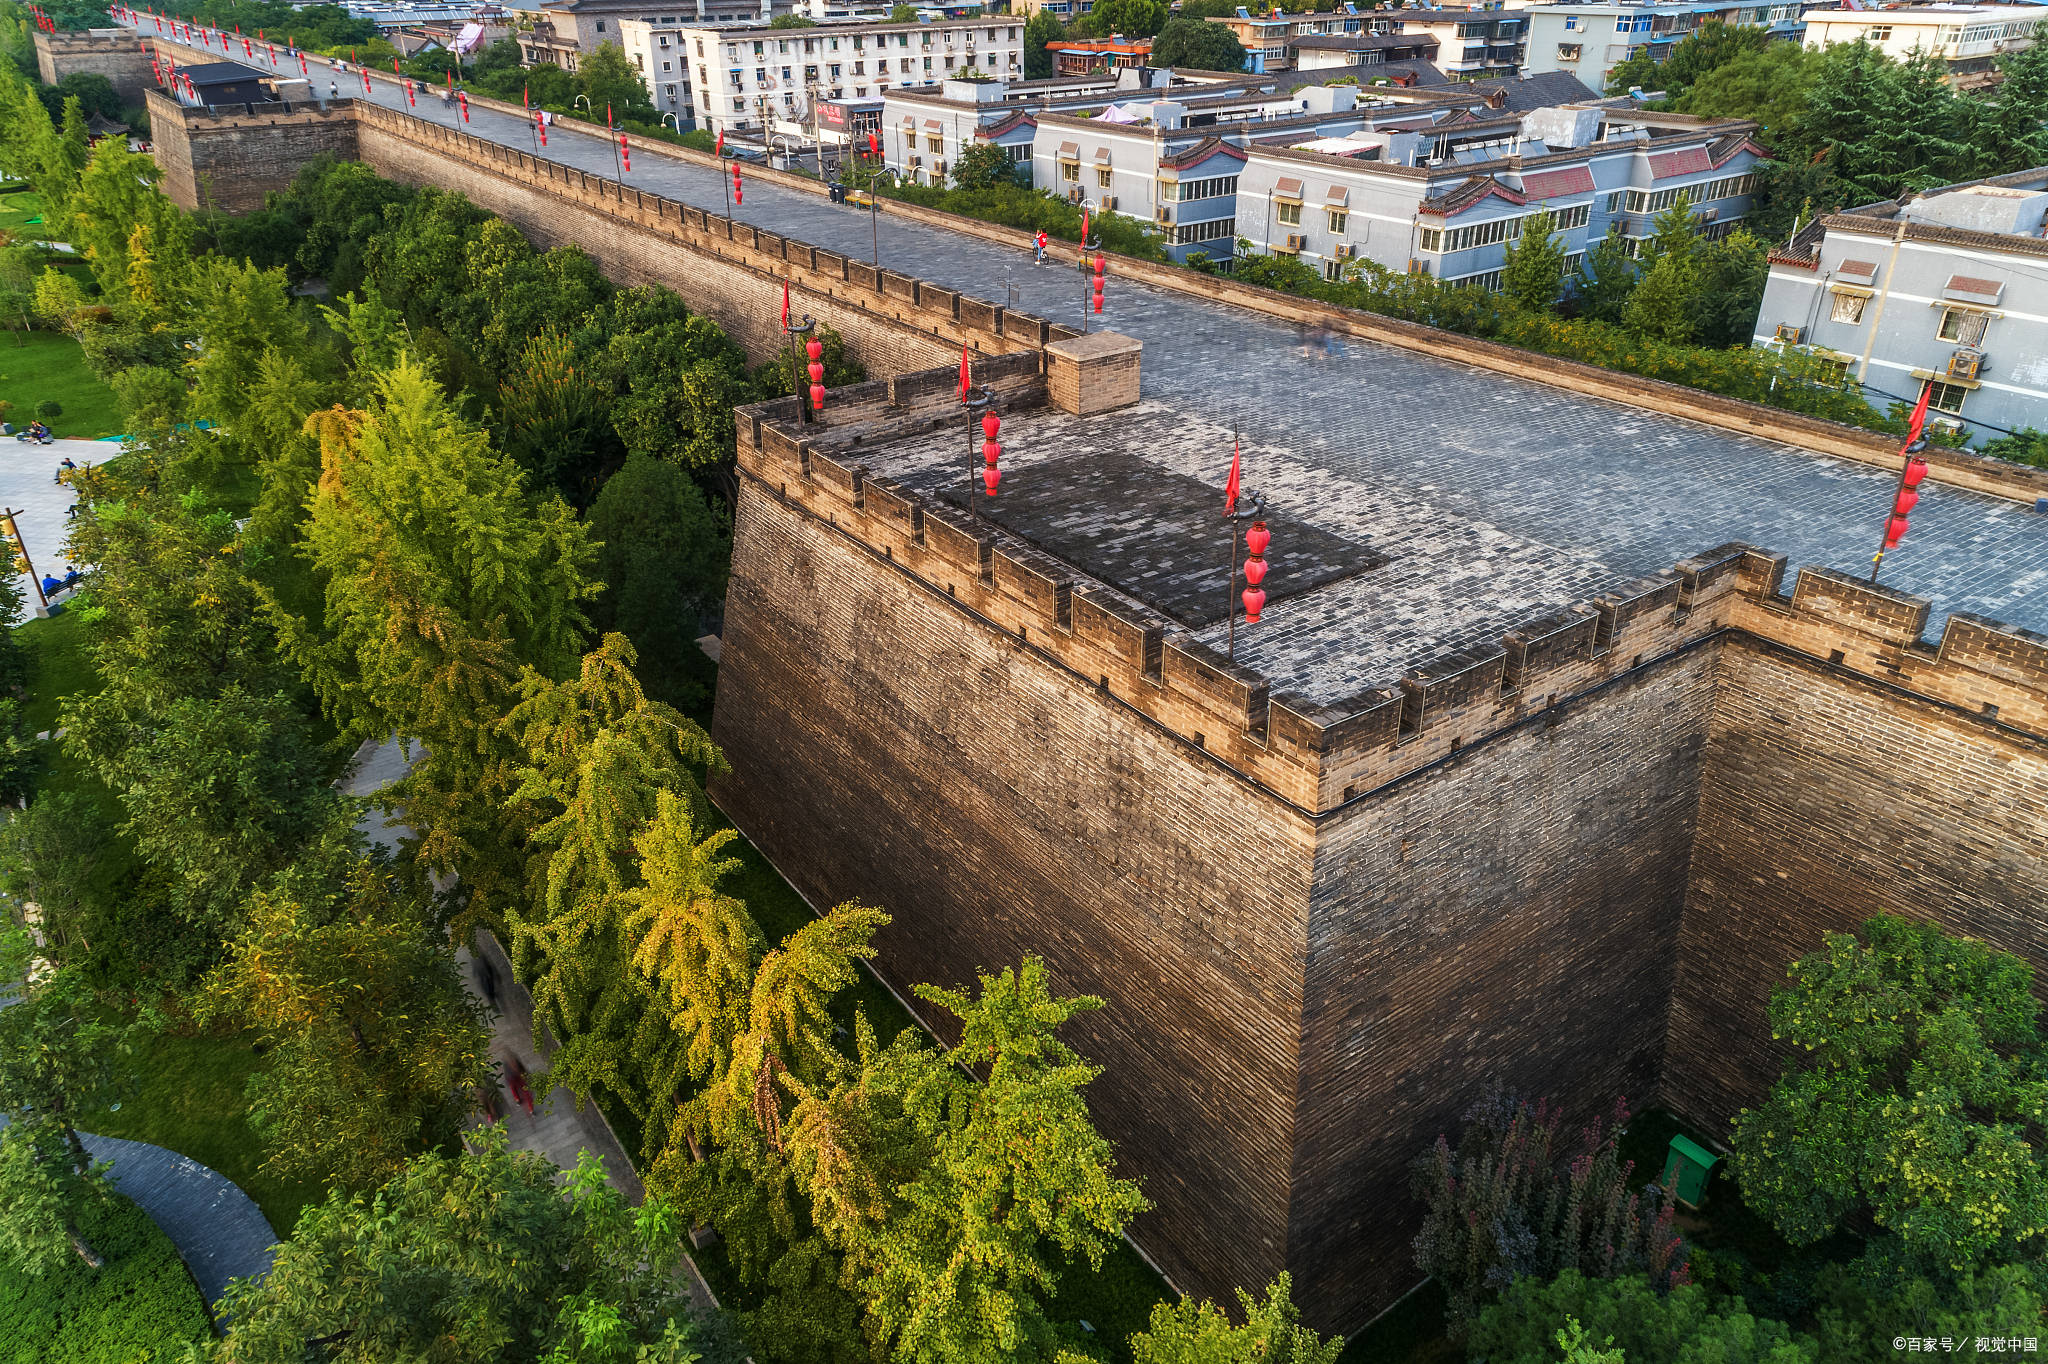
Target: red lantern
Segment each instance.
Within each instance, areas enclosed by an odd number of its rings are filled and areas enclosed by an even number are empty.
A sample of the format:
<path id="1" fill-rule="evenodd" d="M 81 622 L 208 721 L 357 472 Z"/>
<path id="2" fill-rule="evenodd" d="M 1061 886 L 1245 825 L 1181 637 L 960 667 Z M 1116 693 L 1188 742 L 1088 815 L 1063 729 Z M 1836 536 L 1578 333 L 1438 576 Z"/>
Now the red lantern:
<path id="1" fill-rule="evenodd" d="M 630 149 L 626 133 L 621 132 L 619 138 L 624 168 L 628 173 L 631 169 L 630 162 Z"/>
<path id="2" fill-rule="evenodd" d="M 993 439 L 983 440 L 981 447 L 985 464 L 992 466 L 998 464 L 1002 451 L 1002 445 Z"/>
<path id="3" fill-rule="evenodd" d="M 465 93 L 458 92 L 457 99 L 462 119 L 465 124 L 469 121 L 469 112 Z"/>
<path id="4" fill-rule="evenodd" d="M 811 361 L 807 367 L 809 376 L 813 384 L 821 384 L 824 376 L 824 366 L 816 361 Z"/>
<path id="5" fill-rule="evenodd" d="M 984 414 L 981 420 L 981 424 L 985 439 L 992 442 L 998 438 L 1001 427 L 1000 417 L 992 411 Z"/>
<path id="6" fill-rule="evenodd" d="M 535 112 L 535 122 L 540 145 L 545 148 L 547 141 L 544 116 L 539 112 Z"/>
<path id="7" fill-rule="evenodd" d="M 733 197 L 735 205 L 743 203 L 742 180 L 740 165 L 736 159 L 732 166 L 732 181 Z"/>
<path id="8" fill-rule="evenodd" d="M 1895 504 L 1893 515 L 1902 518 L 1908 516 L 1920 498 L 1920 494 L 1910 489 L 1905 489 L 1898 494 Z"/>
<path id="9" fill-rule="evenodd" d="M 1903 486 L 1908 489 L 1916 488 L 1925 479 L 1929 467 L 1927 462 L 1919 457 L 1908 460 L 1904 471 Z"/>
<path id="10" fill-rule="evenodd" d="M 1253 522 L 1246 532 L 1245 541 L 1249 553 L 1254 556 L 1262 556 L 1270 542 L 1270 533 L 1266 525 L 1261 519 Z"/>
<path id="11" fill-rule="evenodd" d="M 1268 560 L 1258 556 L 1253 556 L 1246 561 L 1244 568 L 1245 575 L 1247 582 L 1255 586 L 1261 584 L 1268 570 Z"/>
<path id="12" fill-rule="evenodd" d="M 826 390 L 822 384 L 813 383 L 809 389 L 812 406 L 814 411 L 821 410 Z"/>
<path id="13" fill-rule="evenodd" d="M 816 362 L 821 361 L 823 348 L 821 341 L 814 337 L 807 340 L 805 346 L 806 354 L 809 360 Z"/>
<path id="14" fill-rule="evenodd" d="M 1906 517 L 1894 515 L 1887 520 L 1885 537 L 1887 549 L 1895 548 L 1909 530 L 1909 522 Z"/>
<path id="15" fill-rule="evenodd" d="M 996 495 L 998 485 L 1001 479 L 1000 470 L 993 466 L 983 468 L 982 477 L 985 486 L 987 495 L 991 497 Z"/>
<path id="16" fill-rule="evenodd" d="M 1262 610 L 1266 600 L 1266 594 L 1261 588 L 1254 586 L 1245 589 L 1241 594 L 1246 613 L 1245 620 L 1247 625 L 1259 623 Z"/>

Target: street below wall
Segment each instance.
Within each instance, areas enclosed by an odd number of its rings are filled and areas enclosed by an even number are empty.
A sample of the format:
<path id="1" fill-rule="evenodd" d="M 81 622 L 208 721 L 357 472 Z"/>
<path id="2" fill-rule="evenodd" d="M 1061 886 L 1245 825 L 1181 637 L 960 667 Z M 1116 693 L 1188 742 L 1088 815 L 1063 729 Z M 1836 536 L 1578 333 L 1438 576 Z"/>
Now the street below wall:
<path id="1" fill-rule="evenodd" d="M 1430 527 L 1404 516 L 1402 535 L 1491 543 L 1506 538 L 1561 572 L 1584 597 L 1737 539 L 1786 554 L 1792 566 L 1821 565 L 1860 575 L 1867 570 L 1895 480 L 1889 472 L 1373 342 L 1337 335 L 1118 278 L 1112 266 L 1100 325 L 1144 341 L 1143 396 L 1219 433 L 1213 479 L 1220 489 L 1230 461 L 1229 430 L 1243 430 L 1246 483 L 1263 486 L 1278 505 L 1313 522 L 1322 503 L 1369 509 L 1386 487 L 1436 508 Z M 860 260 L 886 268 L 1071 326 L 1081 324 L 1086 279 L 1069 264 L 1034 266 L 1029 253 L 945 229 L 865 211 L 753 178 L 743 164 L 744 201 L 734 218 Z M 2036 629 L 2048 629 L 2048 517 L 1992 496 L 1927 484 L 1906 543 L 1885 557 L 1885 583 L 1932 600 L 1931 634 L 1950 611 L 1971 612 Z M 365 100 L 605 178 L 619 178 L 615 139 L 566 121 L 550 126 L 544 149 L 526 119 L 472 104 L 469 123 L 429 92 L 413 108 L 388 72 L 364 95 L 361 74 L 335 72 L 309 57 L 316 89 Z M 625 184 L 715 212 L 726 212 L 725 174 L 640 144 Z M 1260 669 L 1262 654 L 1301 647 L 1279 619 L 1237 649 L 1239 661 Z M 1444 591 L 1486 593 L 1498 587 L 1482 578 Z M 298 66 L 279 49 L 279 70 Z M 1219 626 L 1200 637 L 1220 646 Z M 1400 556 L 1400 541 L 1374 547 Z M 1261 460 L 1262 448 L 1290 456 Z M 260 45 L 252 64 L 268 68 Z"/>

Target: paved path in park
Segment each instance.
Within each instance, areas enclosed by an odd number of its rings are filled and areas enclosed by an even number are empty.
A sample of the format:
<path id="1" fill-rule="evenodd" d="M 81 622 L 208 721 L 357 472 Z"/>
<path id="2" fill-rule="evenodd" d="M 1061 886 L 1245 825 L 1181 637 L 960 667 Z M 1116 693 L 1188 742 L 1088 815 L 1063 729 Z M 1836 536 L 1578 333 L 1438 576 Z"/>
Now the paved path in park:
<path id="1" fill-rule="evenodd" d="M 79 466 L 101 463 L 121 452 L 119 442 L 63 439 L 46 446 L 22 442 L 0 435 L 0 505 L 18 512 L 17 522 L 26 539 L 29 556 L 38 576 L 49 572 L 62 579 L 66 562 L 63 550 L 68 530 L 68 509 L 76 499 L 70 486 L 54 481 L 61 460 L 68 456 Z M 38 604 L 35 589 L 25 576 L 18 575 L 25 600 L 24 618 L 33 615 Z"/>
<path id="2" fill-rule="evenodd" d="M 267 1274 L 279 1238 L 256 1203 L 225 1176 L 187 1157 L 155 1145 L 81 1133 L 83 1143 L 95 1159 L 112 1162 L 111 1179 L 118 1190 L 143 1208 L 176 1246 L 209 1305 L 219 1302 L 230 1279 Z"/>
<path id="3" fill-rule="evenodd" d="M 116 1189 L 143 1209 L 173 1243 L 192 1274 L 208 1304 L 218 1303 L 231 1279 L 268 1273 L 278 1238 L 257 1204 L 225 1176 L 187 1157 L 160 1146 L 80 1132 L 81 1141 L 93 1159 L 111 1163 L 110 1178 Z M 0 987 L 0 1009 L 20 998 L 16 983 Z M 0 1113 L 0 1128 L 10 1120 Z"/>
<path id="4" fill-rule="evenodd" d="M 594 1104 L 579 1110 L 571 1091 L 559 1086 L 537 1099 L 532 1114 L 514 1100 L 502 1078 L 496 1092 L 498 1111 L 512 1149 L 536 1151 L 564 1170 L 575 1167 L 585 1149 L 599 1156 L 609 1180 L 635 1206 L 645 1198 L 644 1187 L 630 1158 Z M 534 1040 L 531 997 L 514 979 L 503 949 L 489 933 L 481 933 L 477 951 L 461 947 L 456 953 L 468 988 L 490 1010 L 492 1022 L 491 1053 L 502 1073 L 510 1060 L 530 1075 L 546 1069 L 546 1056 Z M 361 745 L 338 786 L 348 794 L 370 798 L 404 776 L 413 762 L 404 745 L 394 738 Z M 357 825 L 372 841 L 393 852 L 411 832 L 386 807 L 372 807 Z M 693 1299 L 704 1309 L 718 1304 L 694 1262 L 686 1258 Z"/>

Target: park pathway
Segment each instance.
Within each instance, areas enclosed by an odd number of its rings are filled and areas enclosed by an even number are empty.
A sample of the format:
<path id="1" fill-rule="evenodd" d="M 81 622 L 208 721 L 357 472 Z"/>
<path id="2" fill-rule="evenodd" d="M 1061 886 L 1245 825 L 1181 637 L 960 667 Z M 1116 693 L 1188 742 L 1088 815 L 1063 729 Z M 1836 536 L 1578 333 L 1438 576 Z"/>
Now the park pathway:
<path id="1" fill-rule="evenodd" d="M 176 1246 L 209 1305 L 218 1304 L 230 1279 L 265 1275 L 273 1262 L 278 1237 L 257 1204 L 232 1181 L 208 1167 L 160 1146 L 81 1133 L 82 1142 L 94 1159 L 111 1162 L 110 1178 L 118 1191 L 140 1205 Z"/>
<path id="2" fill-rule="evenodd" d="M 592 1104 L 579 1110 L 572 1093 L 562 1086 L 536 1098 L 532 1114 L 514 1100 L 501 1078 L 497 1088 L 498 1111 L 511 1148 L 539 1152 L 564 1171 L 574 1167 L 585 1149 L 599 1157 L 610 1182 L 636 1207 L 645 1197 L 645 1189 L 634 1165 L 600 1111 Z M 534 1040 L 531 995 L 514 980 L 504 949 L 488 931 L 479 934 L 478 951 L 459 947 L 457 954 L 467 987 L 490 1011 L 492 1030 L 491 1053 L 502 1071 L 510 1059 L 529 1075 L 546 1070 L 546 1055 Z M 404 776 L 414 761 L 396 737 L 362 744 L 338 786 L 347 794 L 369 799 Z M 373 806 L 356 826 L 377 844 L 392 852 L 411 832 L 387 807 Z M 701 1310 L 719 1306 L 695 1262 L 685 1255 L 692 1297 Z"/>

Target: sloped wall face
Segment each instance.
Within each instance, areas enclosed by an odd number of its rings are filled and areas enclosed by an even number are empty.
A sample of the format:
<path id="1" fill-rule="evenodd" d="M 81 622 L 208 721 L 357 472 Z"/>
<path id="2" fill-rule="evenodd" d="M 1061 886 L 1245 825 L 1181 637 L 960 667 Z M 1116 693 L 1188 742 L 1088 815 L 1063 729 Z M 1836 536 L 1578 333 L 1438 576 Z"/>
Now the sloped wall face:
<path id="1" fill-rule="evenodd" d="M 1765 1009 L 1791 961 L 1820 947 L 1824 932 L 1849 930 L 1880 910 L 1928 918 L 2031 960 L 2039 977 L 2048 973 L 2048 742 L 1958 708 L 1946 707 L 1745 636 L 1733 636 L 1722 651 L 1685 920 L 1680 940 L 1664 1095 L 1677 1112 L 1713 1132 L 1765 1095 L 1788 1056 L 1771 1038 Z"/>
<path id="2" fill-rule="evenodd" d="M 956 985 L 1037 952 L 1061 993 L 1101 995 L 1107 1006 L 1068 1025 L 1068 1041 L 1105 1070 L 1087 1093 L 1097 1123 L 1155 1207 L 1132 1232 L 1181 1288 L 1227 1300 L 1235 1284 L 1265 1284 L 1282 1265 L 1289 1193 L 1301 957 L 1312 841 L 1306 821 L 1020 640 L 748 477 L 742 485 L 713 732 L 735 770 L 715 791 L 720 804 L 816 906 L 857 898 L 892 914 L 876 964 L 902 993 L 916 981 Z"/>
<path id="3" fill-rule="evenodd" d="M 1719 643 L 1717 638 L 1637 669 L 1362 798 L 1329 821 L 1318 849 L 1309 938 L 1295 1201 L 1288 1254 L 1299 1299 L 1324 1323 L 1351 1331 L 1419 1280 L 1411 1250 L 1421 1211 L 1407 1187 L 1410 1163 L 1442 1132 L 1456 1139 L 1461 1114 L 1492 1087 L 1564 1103 L 1572 1126 L 1606 1112 L 1618 1096 L 1640 1108 L 1655 1098 Z"/>

